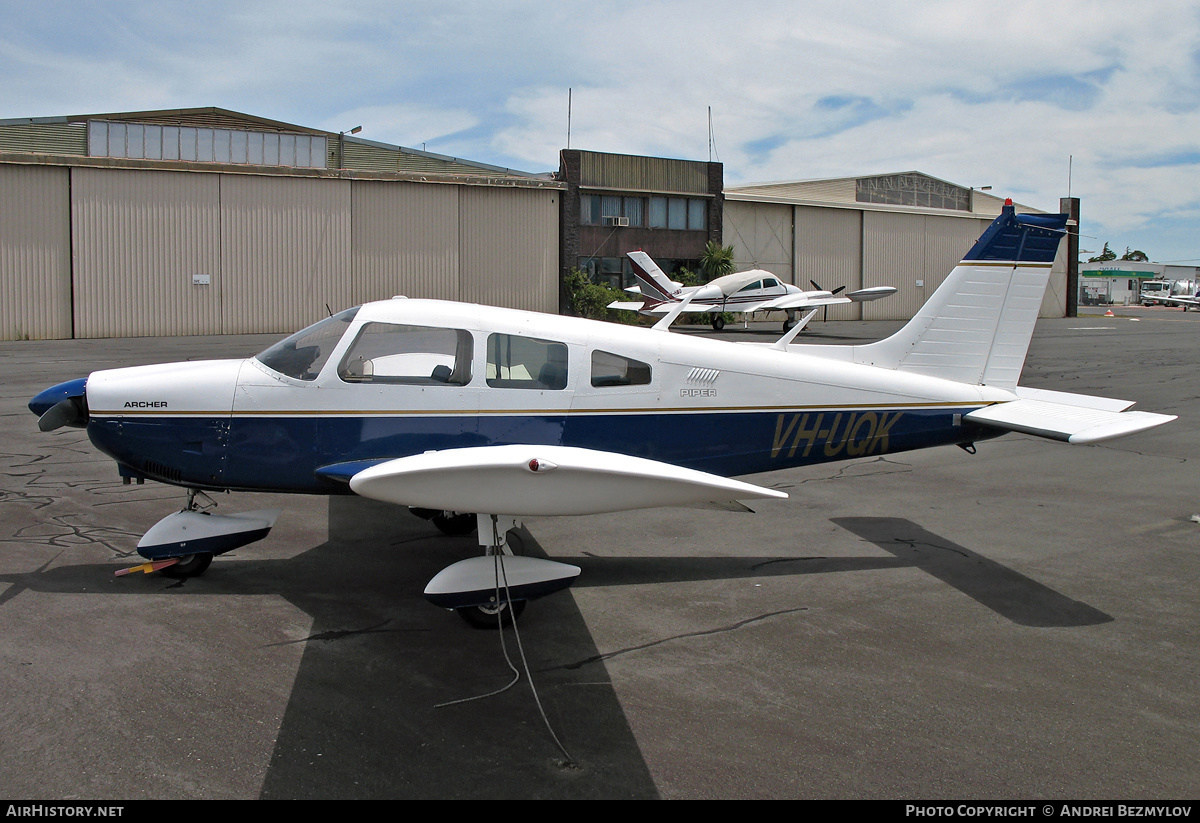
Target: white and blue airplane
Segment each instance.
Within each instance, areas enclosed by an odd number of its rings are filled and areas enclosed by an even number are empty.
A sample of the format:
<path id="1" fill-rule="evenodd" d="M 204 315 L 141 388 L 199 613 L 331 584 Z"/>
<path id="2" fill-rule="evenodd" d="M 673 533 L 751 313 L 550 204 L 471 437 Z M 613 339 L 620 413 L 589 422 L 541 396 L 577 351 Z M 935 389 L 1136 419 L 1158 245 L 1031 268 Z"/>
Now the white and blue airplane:
<path id="1" fill-rule="evenodd" d="M 396 298 L 348 309 L 310 326 L 249 359 L 182 363 L 105 370 L 46 389 L 29 403 L 43 430 L 85 425 L 92 444 L 115 460 L 125 478 L 156 480 L 188 489 L 187 505 L 146 532 L 137 549 L 149 562 L 135 570 L 197 575 L 218 555 L 263 537 L 278 511 L 218 516 L 199 505 L 205 490 L 355 494 L 411 508 L 449 533 L 478 527 L 481 555 L 453 565 L 432 579 L 425 593 L 434 603 L 495 625 L 532 599 L 571 584 L 580 568 L 547 560 L 512 556 L 505 535 L 526 516 L 593 514 L 662 506 L 711 505 L 746 511 L 743 500 L 787 497 L 783 492 L 730 478 L 809 464 L 954 444 L 973 452 L 974 443 L 1012 430 L 1071 443 L 1093 443 L 1159 426 L 1174 417 L 1128 410 L 1130 402 L 1026 388 L 1017 385 L 1066 216 L 1016 215 L 1010 203 L 909 323 L 891 337 L 864 345 L 793 345 L 800 323 L 774 344 L 739 343 L 666 333 L 673 315 L 650 329 L 452 302 Z"/>
<path id="2" fill-rule="evenodd" d="M 637 312 L 647 315 L 668 315 L 682 304 L 688 312 L 711 312 L 711 326 L 719 332 L 725 326 L 724 314 L 730 313 L 746 315 L 782 311 L 787 315 L 782 329 L 789 332 L 797 322 L 796 312 L 855 302 L 868 302 L 895 294 L 898 289 L 890 286 L 864 288 L 839 296 L 844 286 L 831 291 L 822 289 L 814 282 L 814 290 L 804 290 L 794 285 L 781 282 L 776 275 L 762 269 L 753 269 L 721 276 L 702 286 L 687 287 L 669 278 L 645 251 L 627 252 L 638 285 L 626 290 L 641 296 L 641 301 L 615 301 L 606 306 L 611 309 Z"/>

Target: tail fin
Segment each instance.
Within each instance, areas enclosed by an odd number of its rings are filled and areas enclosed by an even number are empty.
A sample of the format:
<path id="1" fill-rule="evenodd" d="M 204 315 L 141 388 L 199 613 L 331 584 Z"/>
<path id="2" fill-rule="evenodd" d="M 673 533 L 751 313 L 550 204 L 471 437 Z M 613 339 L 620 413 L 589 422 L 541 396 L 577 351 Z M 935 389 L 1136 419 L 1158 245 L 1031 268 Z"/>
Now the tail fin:
<path id="1" fill-rule="evenodd" d="M 633 251 L 627 253 L 632 265 L 633 271 L 643 296 L 649 304 L 653 305 L 679 299 L 680 284 L 671 281 L 648 254 L 643 251 Z"/>
<path id="2" fill-rule="evenodd" d="M 1067 215 L 1016 215 L 1011 201 L 915 316 L 896 334 L 875 343 L 853 347 L 853 361 L 970 383 L 1011 389 L 1017 385 L 1059 242 L 1064 233 Z"/>

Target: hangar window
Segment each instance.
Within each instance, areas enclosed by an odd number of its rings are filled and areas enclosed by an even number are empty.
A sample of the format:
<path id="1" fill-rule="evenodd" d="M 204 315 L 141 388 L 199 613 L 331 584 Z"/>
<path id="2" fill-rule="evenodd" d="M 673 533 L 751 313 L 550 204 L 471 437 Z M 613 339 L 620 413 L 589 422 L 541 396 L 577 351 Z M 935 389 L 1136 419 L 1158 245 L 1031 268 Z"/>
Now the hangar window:
<path id="1" fill-rule="evenodd" d="M 371 322 L 365 324 L 339 365 L 338 374 L 344 382 L 419 385 L 464 385 L 470 382 L 473 339 L 468 331 L 457 329 Z"/>
<path id="2" fill-rule="evenodd" d="M 594 350 L 591 359 L 591 386 L 596 387 L 605 387 L 639 385 L 648 385 L 651 380 L 651 368 L 649 364 L 616 354 L 599 350 Z"/>
<path id="3" fill-rule="evenodd" d="M 487 384 L 492 387 L 552 390 L 565 389 L 567 382 L 568 349 L 565 344 L 541 339 L 496 333 L 489 336 L 487 347 Z"/>
<path id="4" fill-rule="evenodd" d="M 920 174 L 896 174 L 856 179 L 856 202 L 925 207 L 952 210 L 971 211 L 971 190 Z"/>
<path id="5" fill-rule="evenodd" d="M 354 307 L 320 321 L 281 341 L 256 356 L 258 361 L 276 372 L 295 379 L 309 381 L 314 380 L 322 369 L 358 311 L 358 307 Z"/>
<path id="6" fill-rule="evenodd" d="M 667 228 L 667 197 L 651 197 L 649 200 L 649 226 L 652 228 Z"/>
<path id="7" fill-rule="evenodd" d="M 640 197 L 608 195 L 581 195 L 580 200 L 580 225 L 624 225 L 636 227 L 645 225 L 644 218 L 644 198 Z"/>

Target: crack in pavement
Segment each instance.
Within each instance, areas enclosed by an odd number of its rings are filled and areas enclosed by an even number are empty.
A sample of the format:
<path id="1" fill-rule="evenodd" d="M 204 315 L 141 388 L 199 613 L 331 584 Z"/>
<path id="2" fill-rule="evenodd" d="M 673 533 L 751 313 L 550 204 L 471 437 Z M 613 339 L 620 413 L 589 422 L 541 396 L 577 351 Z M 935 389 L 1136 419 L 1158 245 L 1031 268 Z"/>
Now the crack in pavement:
<path id="1" fill-rule="evenodd" d="M 678 640 L 707 636 L 732 632 L 748 625 L 779 616 L 808 610 L 808 606 L 766 613 L 740 621 L 731 625 L 693 632 L 685 633 L 664 638 L 646 643 L 588 657 L 574 663 L 566 664 L 555 668 L 575 670 L 591 663 L 600 662 L 635 652 L 651 648 Z"/>

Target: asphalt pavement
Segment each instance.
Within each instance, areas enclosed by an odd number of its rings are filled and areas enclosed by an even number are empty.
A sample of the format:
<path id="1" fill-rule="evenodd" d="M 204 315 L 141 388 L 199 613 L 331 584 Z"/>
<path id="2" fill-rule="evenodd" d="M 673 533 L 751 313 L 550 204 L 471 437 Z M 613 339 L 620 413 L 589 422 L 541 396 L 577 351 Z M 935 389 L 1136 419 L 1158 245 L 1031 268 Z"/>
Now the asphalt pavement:
<path id="1" fill-rule="evenodd" d="M 352 497 L 216 495 L 222 513 L 277 507 L 284 511 L 269 538 L 218 559 L 204 576 L 184 581 L 112 572 L 138 563 L 133 546 L 146 528 L 183 504 L 183 491 L 154 483 L 126 486 L 79 429 L 42 434 L 24 404 L 40 389 L 103 367 L 251 355 L 273 341 L 263 336 L 0 342 L 0 700 L 0 795 L 9 798 L 625 798 L 1172 799 L 1200 795 L 1196 748 L 1200 733 L 1200 509 L 1193 460 L 1200 460 L 1200 316 L 1175 310 L 1132 308 L 1039 322 L 1024 373 L 1024 385 L 1137 400 L 1137 409 L 1180 415 L 1174 423 L 1122 440 L 1081 448 L 1014 434 L 979 444 L 976 455 L 948 447 L 759 475 L 751 480 L 785 490 L 791 498 L 757 502 L 755 515 L 696 509 L 661 509 L 602 516 L 530 519 L 515 540 L 521 551 L 579 565 L 584 570 L 573 589 L 530 604 L 514 633 L 479 632 L 422 599 L 422 587 L 440 568 L 477 552 L 474 537 L 446 537 L 402 509 Z M 801 339 L 852 343 L 885 335 L 898 323 L 816 323 Z M 778 323 L 727 327 L 723 337 L 772 340 Z M 494 695 L 514 678 L 505 655 L 533 675 Z"/>

